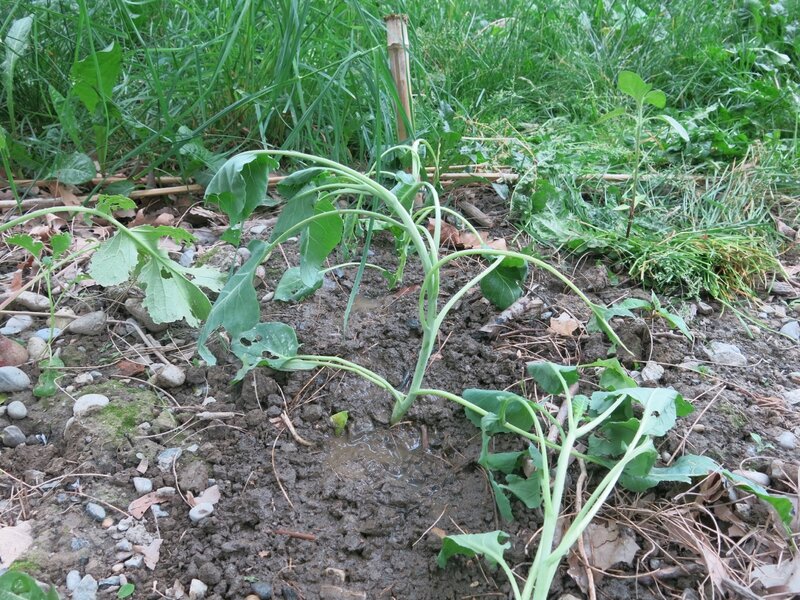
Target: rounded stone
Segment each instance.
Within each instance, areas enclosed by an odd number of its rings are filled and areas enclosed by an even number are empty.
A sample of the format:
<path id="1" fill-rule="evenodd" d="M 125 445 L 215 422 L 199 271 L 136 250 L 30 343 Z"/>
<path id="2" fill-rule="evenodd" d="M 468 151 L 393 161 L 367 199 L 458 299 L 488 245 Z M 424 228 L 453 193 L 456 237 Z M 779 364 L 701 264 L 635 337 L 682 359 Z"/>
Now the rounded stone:
<path id="1" fill-rule="evenodd" d="M 251 590 L 253 594 L 257 596 L 261 600 L 271 600 L 273 596 L 273 589 L 271 584 L 266 582 L 262 582 L 253 582 L 251 585 Z"/>
<path id="2" fill-rule="evenodd" d="M 16 426 L 12 425 L 4 428 L 2 434 L 0 434 L 0 439 L 4 446 L 14 448 L 26 442 L 26 435 Z"/>
<path id="3" fill-rule="evenodd" d="M 31 386 L 31 381 L 27 374 L 19 368 L 11 366 L 4 366 L 0 368 L 0 393 L 15 392 L 27 389 Z"/>
<path id="4" fill-rule="evenodd" d="M 17 400 L 10 403 L 7 408 L 7 415 L 10 419 L 15 420 L 19 420 L 23 419 L 27 416 L 28 412 L 26 406 L 22 402 Z"/>
<path id="5" fill-rule="evenodd" d="M 15 335 L 29 328 L 33 322 L 33 318 L 29 315 L 15 315 L 10 317 L 2 328 L 0 328 L 0 334 L 7 335 Z"/>
<path id="6" fill-rule="evenodd" d="M 104 508 L 98 504 L 92 502 L 88 502 L 85 508 L 86 512 L 92 519 L 96 521 L 101 522 L 106 518 L 106 512 Z"/>
<path id="7" fill-rule="evenodd" d="M 147 494 L 153 490 L 153 484 L 151 480 L 147 478 L 141 477 L 134 477 L 132 481 L 135 489 L 137 493 L 142 494 Z"/>
<path id="8" fill-rule="evenodd" d="M 27 344 L 27 349 L 30 360 L 37 361 L 41 360 L 47 357 L 48 351 L 48 343 L 39 337 L 32 336 L 34 337 L 29 338 Z"/>
<path id="9" fill-rule="evenodd" d="M 66 586 L 68 590 L 73 591 L 79 584 L 81 580 L 81 576 L 79 571 L 75 570 L 71 570 L 66 577 Z"/>
<path id="10" fill-rule="evenodd" d="M 38 337 L 45 341 L 50 341 L 56 339 L 62 332 L 61 328 L 56 327 L 51 328 L 45 328 L 37 330 L 34 334 L 35 337 Z"/>
<path id="11" fill-rule="evenodd" d="M 96 311 L 81 316 L 71 322 L 67 328 L 70 333 L 81 335 L 96 335 L 100 333 L 104 330 L 107 319 L 107 314 L 103 311 Z"/>
<path id="12" fill-rule="evenodd" d="M 779 446 L 784 449 L 791 450 L 795 449 L 797 445 L 797 439 L 794 433 L 790 431 L 785 431 L 778 435 L 776 439 Z"/>
<path id="13" fill-rule="evenodd" d="M 105 395 L 99 394 L 85 394 L 77 399 L 73 407 L 73 415 L 78 418 L 99 410 L 108 405 L 109 399 Z"/>
<path id="14" fill-rule="evenodd" d="M 189 517 L 192 522 L 196 523 L 201 521 L 205 518 L 212 514 L 214 510 L 213 504 L 207 503 L 200 503 L 195 506 L 189 511 Z"/>
<path id="15" fill-rule="evenodd" d="M 156 376 L 156 383 L 162 387 L 167 388 L 177 387 L 183 384 L 186 379 L 185 371 L 178 366 L 169 364 L 159 370 Z"/>

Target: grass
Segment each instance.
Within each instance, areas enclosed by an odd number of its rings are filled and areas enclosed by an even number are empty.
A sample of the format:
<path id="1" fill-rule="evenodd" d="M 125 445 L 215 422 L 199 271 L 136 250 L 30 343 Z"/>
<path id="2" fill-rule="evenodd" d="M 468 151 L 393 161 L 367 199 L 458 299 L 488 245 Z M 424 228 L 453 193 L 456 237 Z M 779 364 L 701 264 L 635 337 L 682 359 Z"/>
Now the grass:
<path id="1" fill-rule="evenodd" d="M 100 160 L 106 172 L 179 174 L 206 182 L 226 156 L 243 149 L 274 147 L 318 154 L 346 164 L 365 165 L 395 139 L 393 108 L 395 96 L 387 67 L 383 16 L 392 10 L 409 14 L 416 135 L 430 140 L 447 163 L 501 161 L 527 173 L 530 190 L 520 189 L 516 204 L 529 202 L 540 181 L 553 181 L 572 198 L 565 204 L 568 222 L 596 223 L 599 208 L 581 204 L 582 175 L 632 172 L 633 150 L 630 124 L 604 117 L 623 101 L 615 85 L 622 69 L 636 71 L 670 98 L 665 113 L 684 125 L 691 139 L 688 144 L 658 129 L 647 141 L 645 173 L 663 173 L 673 183 L 687 173 L 714 177 L 726 189 L 698 191 L 650 186 L 635 243 L 619 245 L 614 229 L 597 232 L 597 247 L 610 247 L 639 278 L 660 286 L 681 288 L 701 270 L 713 275 L 684 292 L 727 296 L 747 289 L 751 273 L 769 268 L 776 245 L 768 213 L 778 214 L 791 225 L 798 221 L 792 198 L 798 192 L 800 100 L 800 0 L 677 0 L 667 3 L 650 0 L 562 0 L 548 4 L 518 0 L 398 0 L 388 5 L 376 1 L 190 0 L 180 3 L 117 0 L 28 2 L 15 0 L 0 10 L 0 37 L 5 38 L 16 19 L 33 16 L 29 48 L 17 61 L 0 100 L 0 121 L 8 147 L 0 153 L 15 176 L 48 176 L 58 158 L 78 150 Z M 121 48 L 121 63 L 109 95 L 93 113 L 75 96 L 75 65 L 83 60 L 90 78 L 102 68 L 103 49 Z M 687 255 L 674 277 L 658 274 L 659 248 L 647 242 L 665 234 L 650 224 L 666 216 L 670 224 L 669 247 Z M 757 153 L 760 163 L 750 170 L 766 187 L 732 178 L 733 166 L 747 163 Z M 603 186 L 589 194 L 604 207 L 626 192 Z M 514 138 L 518 142 L 502 148 L 482 138 Z M 712 274 L 733 256 L 735 265 L 729 273 Z M 611 224 L 614 214 L 604 214 L 599 223 Z M 705 235 L 725 240 L 705 244 Z"/>

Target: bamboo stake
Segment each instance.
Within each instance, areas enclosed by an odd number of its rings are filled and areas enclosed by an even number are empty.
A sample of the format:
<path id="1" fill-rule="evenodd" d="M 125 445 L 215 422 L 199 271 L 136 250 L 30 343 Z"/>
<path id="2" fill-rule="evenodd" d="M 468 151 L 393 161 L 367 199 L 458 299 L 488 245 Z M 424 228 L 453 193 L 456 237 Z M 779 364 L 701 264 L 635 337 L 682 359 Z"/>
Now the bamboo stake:
<path id="1" fill-rule="evenodd" d="M 389 64 L 398 97 L 398 103 L 396 107 L 396 117 L 398 137 L 398 142 L 407 141 L 413 134 L 412 98 L 410 71 L 409 46 L 407 27 L 407 15 L 392 14 L 385 17 L 387 32 L 387 43 L 389 58 Z"/>

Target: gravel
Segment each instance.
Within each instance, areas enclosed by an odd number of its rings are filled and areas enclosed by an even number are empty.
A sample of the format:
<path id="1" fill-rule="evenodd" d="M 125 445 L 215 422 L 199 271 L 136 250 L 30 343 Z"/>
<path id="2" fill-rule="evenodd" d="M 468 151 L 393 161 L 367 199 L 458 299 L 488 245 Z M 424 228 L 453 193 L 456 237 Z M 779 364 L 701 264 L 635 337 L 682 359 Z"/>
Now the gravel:
<path id="1" fill-rule="evenodd" d="M 5 324 L 0 330 L 0 334 L 5 335 L 15 335 L 31 327 L 34 319 L 28 315 L 14 315 L 7 320 Z"/>
<path id="2" fill-rule="evenodd" d="M 147 478 L 141 477 L 134 477 L 132 481 L 135 489 L 137 493 L 142 494 L 147 494 L 153 490 L 153 484 L 151 480 Z"/>
<path id="3" fill-rule="evenodd" d="M 92 502 L 88 502 L 85 508 L 86 512 L 92 519 L 96 521 L 101 522 L 106 518 L 106 512 L 104 508 L 98 504 Z"/>
<path id="4" fill-rule="evenodd" d="M 4 427 L 2 434 L 0 434 L 0 441 L 7 447 L 14 448 L 24 443 L 26 439 L 25 434 L 16 426 L 12 426 Z"/>
<path id="5" fill-rule="evenodd" d="M 189 511 L 189 517 L 192 522 L 197 523 L 201 521 L 205 518 L 212 514 L 214 510 L 214 506 L 209 503 L 200 503 L 195 506 Z"/>
<path id="6" fill-rule="evenodd" d="M 109 399 L 105 395 L 99 394 L 86 394 L 77 399 L 73 407 L 73 415 L 78 418 L 99 410 L 108 405 Z"/>
<path id="7" fill-rule="evenodd" d="M 79 317 L 71 322 L 67 329 L 68 332 L 80 335 L 96 335 L 104 331 L 107 319 L 107 314 L 103 311 L 95 311 Z"/>
<path id="8" fill-rule="evenodd" d="M 10 419 L 15 420 L 19 420 L 23 419 L 27 416 L 28 412 L 26 407 L 23 402 L 17 400 L 10 403 L 7 408 L 7 415 Z"/>

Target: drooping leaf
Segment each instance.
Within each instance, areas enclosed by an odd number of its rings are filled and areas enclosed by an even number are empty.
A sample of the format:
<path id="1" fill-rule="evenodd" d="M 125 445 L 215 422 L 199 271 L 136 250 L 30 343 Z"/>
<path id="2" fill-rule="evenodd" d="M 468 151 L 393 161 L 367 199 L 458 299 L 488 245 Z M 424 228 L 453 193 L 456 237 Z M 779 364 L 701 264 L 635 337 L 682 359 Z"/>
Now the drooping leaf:
<path id="1" fill-rule="evenodd" d="M 260 206 L 271 204 L 266 198 L 269 171 L 277 168 L 277 162 L 268 155 L 255 151 L 238 154 L 226 161 L 213 177 L 206 189 L 205 200 L 216 204 L 228 215 L 230 222 L 229 230 L 224 234 L 223 239 L 233 244 L 238 244 L 241 236 L 241 224 Z"/>
<path id="2" fill-rule="evenodd" d="M 533 417 L 525 405 L 529 404 L 528 400 L 510 392 L 493 390 L 467 389 L 462 394 L 464 399 L 496 416 L 494 422 L 489 421 L 482 423 L 483 418 L 475 411 L 465 408 L 466 417 L 475 425 L 483 429 L 490 434 L 508 431 L 503 423 L 508 423 L 521 429 L 527 431 L 533 423 Z M 502 414 L 505 420 L 498 420 Z"/>
<path id="3" fill-rule="evenodd" d="M 516 470 L 521 457 L 525 456 L 528 453 L 525 451 L 519 451 L 515 452 L 507 452 L 491 453 L 487 452 L 485 456 L 478 462 L 487 469 L 495 471 L 499 471 L 506 474 L 510 474 Z"/>
<path id="4" fill-rule="evenodd" d="M 501 563 L 505 564 L 503 555 L 505 550 L 509 549 L 511 545 L 507 540 L 511 537 L 506 533 L 502 531 L 493 531 L 488 533 L 447 536 L 443 540 L 441 549 L 437 559 L 437 564 L 442 568 L 446 567 L 447 562 L 452 556 L 459 555 L 470 557 L 482 555 L 491 566 Z"/>
<path id="5" fill-rule="evenodd" d="M 117 210 L 132 210 L 136 208 L 136 203 L 125 195 L 119 194 L 99 194 L 97 201 L 96 210 L 100 211 L 106 214 L 110 215 Z"/>
<path id="6" fill-rule="evenodd" d="M 668 124 L 685 142 L 689 143 L 690 140 L 689 135 L 685 128 L 676 120 L 672 117 L 667 115 L 658 115 L 658 118 L 662 120 Z"/>
<path id="7" fill-rule="evenodd" d="M 480 281 L 480 288 L 484 296 L 500 310 L 505 310 L 523 295 L 523 284 L 528 272 L 527 262 L 519 258 L 507 257 L 498 266 Z"/>
<path id="8" fill-rule="evenodd" d="M 521 501 L 529 509 L 534 509 L 539 507 L 542 502 L 541 487 L 541 480 L 539 474 L 535 473 L 529 478 L 525 478 L 512 474 L 506 476 L 507 483 L 500 486 L 502 488 L 510 492 Z"/>
<path id="9" fill-rule="evenodd" d="M 5 52 L 5 58 L 3 62 L 0 66 L 6 79 L 6 85 L 11 86 L 13 82 L 13 75 L 17 61 L 26 53 L 29 45 L 29 39 L 33 23 L 33 16 L 26 16 L 13 21 L 4 40 Z"/>
<path id="10" fill-rule="evenodd" d="M 323 282 L 323 277 L 317 270 L 312 272 L 317 276 L 308 283 L 303 279 L 303 269 L 300 267 L 293 267 L 286 270 L 282 276 L 276 288 L 275 292 L 274 299 L 278 301 L 289 302 L 299 302 L 312 294 L 322 286 Z"/>
<path id="11" fill-rule="evenodd" d="M 97 103 L 111 101 L 113 87 L 121 72 L 122 54 L 121 46 L 113 42 L 109 46 L 73 64 L 70 74 L 73 85 L 72 90 L 85 106 L 90 113 L 94 114 Z"/>
<path id="12" fill-rule="evenodd" d="M 499 515 L 503 521 L 508 522 L 513 521 L 513 513 L 510 501 L 505 491 L 495 479 L 493 474 L 489 471 L 488 476 Z"/>
<path id="13" fill-rule="evenodd" d="M 301 260 L 300 269 L 301 280 L 307 286 L 313 286 L 320 280 L 319 269 L 333 249 L 338 245 L 342 238 L 344 225 L 341 217 L 329 200 L 320 200 L 314 208 L 314 213 L 321 216 L 311 222 L 301 236 L 300 247 Z"/>
<path id="14" fill-rule="evenodd" d="M 405 209 L 409 211 L 413 208 L 414 200 L 421 187 L 421 183 L 411 174 L 399 170 L 395 175 L 397 182 L 391 191 L 397 198 Z"/>
<path id="15" fill-rule="evenodd" d="M 684 319 L 679 315 L 671 312 L 663 308 L 658 308 L 657 313 L 674 328 L 679 330 L 689 341 L 693 340 L 693 335 L 689 329 Z"/>
<path id="16" fill-rule="evenodd" d="M 682 397 L 676 390 L 665 388 L 631 388 L 619 391 L 624 393 L 642 405 L 644 409 L 641 419 L 642 423 L 642 432 L 647 435 L 658 437 L 664 435 L 674 426 L 677 415 L 677 400 Z"/>
<path id="17" fill-rule="evenodd" d="M 71 185 L 78 185 L 92 180 L 96 175 L 96 168 L 91 158 L 85 154 L 76 152 L 69 154 L 58 154 L 46 177 Z"/>
<path id="18" fill-rule="evenodd" d="M 534 379 L 539 387 L 548 394 L 561 394 L 565 392 L 562 385 L 562 378 L 568 387 L 578 382 L 579 377 L 577 368 L 573 366 L 566 366 L 544 361 L 527 363 L 527 371 Z"/>
<path id="19" fill-rule="evenodd" d="M 275 241 L 290 229 L 305 220 L 311 217 L 315 214 L 314 207 L 317 200 L 317 194 L 313 188 L 313 184 L 310 184 L 308 189 L 290 199 L 283 208 L 273 229 L 270 239 L 271 243 Z"/>
<path id="20" fill-rule="evenodd" d="M 210 335 L 221 326 L 233 336 L 253 328 L 258 322 L 260 315 L 260 308 L 256 291 L 252 282 L 255 271 L 258 266 L 264 259 L 268 246 L 264 241 L 255 239 L 247 246 L 251 254 L 250 258 L 231 276 L 219 294 L 198 337 L 198 355 L 210 365 L 216 364 L 216 358 L 208 349 L 205 344 Z"/>

